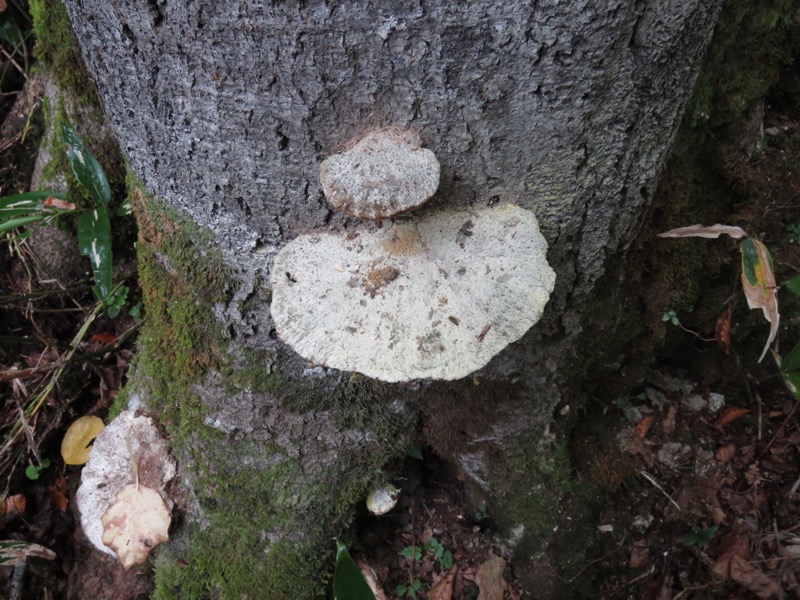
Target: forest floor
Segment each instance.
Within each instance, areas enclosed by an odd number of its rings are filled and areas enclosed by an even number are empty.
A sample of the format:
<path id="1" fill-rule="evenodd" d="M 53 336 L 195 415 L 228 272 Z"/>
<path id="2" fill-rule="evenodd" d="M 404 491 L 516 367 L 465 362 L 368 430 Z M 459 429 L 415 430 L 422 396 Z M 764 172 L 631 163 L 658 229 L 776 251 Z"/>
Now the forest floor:
<path id="1" fill-rule="evenodd" d="M 423 449 L 419 460 L 410 458 L 398 506 L 378 518 L 360 508 L 358 542 L 350 549 L 355 559 L 371 569 L 386 598 L 509 600 L 526 597 L 676 600 L 727 598 L 734 600 L 800 598 L 800 400 L 787 387 L 770 355 L 761 364 L 741 358 L 754 352 L 730 345 L 737 319 L 720 307 L 720 318 L 702 325 L 710 343 L 684 332 L 675 355 L 665 355 L 647 368 L 634 390 L 622 397 L 597 385 L 576 418 L 579 423 L 570 442 L 574 466 L 574 486 L 563 502 L 566 522 L 573 507 L 580 524 L 570 523 L 566 538 L 554 532 L 551 561 L 553 568 L 551 592 L 521 594 L 507 549 L 498 539 L 492 513 L 485 507 L 471 505 L 464 474 Z M 136 281 L 129 279 L 129 303 L 119 318 L 91 317 L 97 305 L 87 262 L 68 284 L 61 281 L 64 269 L 34 251 L 35 244 L 12 233 L 0 239 L 0 580 L 0 596 L 17 600 L 109 598 L 129 600 L 149 598 L 154 584 L 147 565 L 125 571 L 116 560 L 91 548 L 81 530 L 74 499 L 80 479 L 80 466 L 64 466 L 59 449 L 65 430 L 76 418 L 90 414 L 105 418 L 132 361 L 138 324 Z M 22 68 L 4 82 L 17 90 L 0 98 L 0 196 L 21 192 L 28 185 L 39 142 L 35 135 L 37 97 L 15 106 L 27 75 Z M 800 132 L 797 121 L 767 112 L 764 148 L 752 158 L 764 181 L 773 181 L 778 204 L 800 215 Z M 800 272 L 800 225 L 794 224 L 779 262 L 785 270 Z M 9 541 L 21 542 L 27 560 L 8 559 Z M 81 261 L 73 238 L 74 256 L 60 256 L 73 266 Z M 122 259 L 135 260 L 130 245 L 118 249 Z M 785 218 L 777 210 L 773 214 L 783 232 Z M 558 561 L 569 554 L 569 565 Z M 571 537 L 580 528 L 586 535 Z"/>

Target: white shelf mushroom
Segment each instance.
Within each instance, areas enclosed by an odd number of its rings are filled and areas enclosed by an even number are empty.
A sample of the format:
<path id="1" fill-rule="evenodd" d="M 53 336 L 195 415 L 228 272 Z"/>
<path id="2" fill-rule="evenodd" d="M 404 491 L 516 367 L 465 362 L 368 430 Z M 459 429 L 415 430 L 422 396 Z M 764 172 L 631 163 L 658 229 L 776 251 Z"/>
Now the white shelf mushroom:
<path id="1" fill-rule="evenodd" d="M 440 166 L 434 154 L 429 150 L 421 148 L 419 136 L 412 132 L 393 128 L 371 132 L 348 151 L 330 156 L 321 164 L 320 177 L 325 196 L 333 207 L 349 215 L 365 219 L 381 220 L 407 212 L 421 205 L 434 195 L 439 185 Z"/>
<path id="2" fill-rule="evenodd" d="M 318 364 L 359 373 L 391 383 L 421 378 L 451 380 L 461 378 L 477 370 L 510 343 L 519 339 L 541 316 L 554 286 L 555 274 L 546 261 L 547 246 L 532 212 L 510 204 L 493 208 L 439 212 L 409 221 L 395 222 L 375 231 L 366 228 L 340 233 L 323 232 L 300 235 L 281 250 L 275 259 L 272 278 L 272 314 L 279 336 L 304 358 Z"/>

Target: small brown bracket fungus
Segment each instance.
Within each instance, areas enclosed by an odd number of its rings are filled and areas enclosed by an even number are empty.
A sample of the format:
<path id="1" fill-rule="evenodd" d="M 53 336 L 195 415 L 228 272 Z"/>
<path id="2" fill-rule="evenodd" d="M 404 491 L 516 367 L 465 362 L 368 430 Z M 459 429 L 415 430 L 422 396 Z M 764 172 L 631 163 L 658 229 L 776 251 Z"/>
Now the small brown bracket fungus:
<path id="1" fill-rule="evenodd" d="M 420 140 L 416 134 L 396 129 L 388 129 L 370 133 L 351 149 L 343 153 L 330 156 L 321 164 L 320 177 L 324 193 L 331 205 L 346 214 L 364 219 L 381 220 L 407 212 L 421 205 L 435 193 L 439 184 L 440 166 L 433 152 L 420 147 Z"/>
<path id="2" fill-rule="evenodd" d="M 272 284 L 272 314 L 279 336 L 304 358 L 329 367 L 358 372 L 390 383 L 422 378 L 450 380 L 461 378 L 479 369 L 508 344 L 517 340 L 540 318 L 554 286 L 555 274 L 546 261 L 547 246 L 533 212 L 511 205 L 503 205 L 492 209 L 447 211 L 404 222 L 396 222 L 373 232 L 365 229 L 345 234 L 314 233 L 298 236 L 276 255 Z"/>

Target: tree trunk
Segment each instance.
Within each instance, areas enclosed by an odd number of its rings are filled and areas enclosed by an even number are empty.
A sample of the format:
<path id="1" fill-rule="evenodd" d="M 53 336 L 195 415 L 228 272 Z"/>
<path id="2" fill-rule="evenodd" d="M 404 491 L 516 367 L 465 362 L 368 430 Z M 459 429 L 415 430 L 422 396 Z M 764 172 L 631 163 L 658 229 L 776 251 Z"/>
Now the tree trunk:
<path id="1" fill-rule="evenodd" d="M 500 518 L 523 568 L 553 523 L 567 467 L 562 442 L 548 433 L 555 407 L 570 400 L 563 390 L 575 373 L 583 307 L 610 256 L 623 250 L 635 235 L 690 92 L 722 0 L 642 2 L 611 0 L 571 3 L 482 2 L 442 3 L 210 2 L 67 0 L 68 11 L 112 127 L 142 189 L 133 193 L 140 229 L 139 258 L 148 322 L 128 396 L 140 398 L 167 426 L 183 472 L 182 507 L 186 512 L 186 548 L 174 543 L 159 555 L 159 597 L 311 598 L 323 594 L 333 543 L 351 521 L 355 505 L 413 443 L 423 443 L 461 467 Z M 542 320 L 473 376 L 454 382 L 418 381 L 390 384 L 310 364 L 277 338 L 270 313 L 272 259 L 287 242 L 310 230 L 340 231 L 357 227 L 357 220 L 331 210 L 319 183 L 319 163 L 370 131 L 388 126 L 414 130 L 441 163 L 440 186 L 431 204 L 438 210 L 511 203 L 533 211 L 549 244 L 548 260 L 558 279 Z"/>

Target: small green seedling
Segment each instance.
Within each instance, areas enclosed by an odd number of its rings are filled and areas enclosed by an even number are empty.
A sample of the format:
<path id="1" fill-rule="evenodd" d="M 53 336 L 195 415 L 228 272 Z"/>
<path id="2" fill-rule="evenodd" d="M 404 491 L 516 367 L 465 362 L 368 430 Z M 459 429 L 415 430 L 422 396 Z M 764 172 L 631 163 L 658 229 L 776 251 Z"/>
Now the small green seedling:
<path id="1" fill-rule="evenodd" d="M 416 596 L 423 586 L 422 582 L 417 578 L 411 584 L 407 586 L 402 584 L 397 586 L 395 590 L 396 595 L 400 598 L 406 597 L 411 598 Z"/>
<path id="2" fill-rule="evenodd" d="M 416 560 L 420 560 L 422 557 L 422 549 L 418 546 L 407 546 L 399 553 L 403 556 L 409 559 Z"/>
<path id="3" fill-rule="evenodd" d="M 41 474 L 41 472 L 50 466 L 50 459 L 44 459 L 39 466 L 31 464 L 26 467 L 25 473 L 29 480 L 38 480 Z"/>
<path id="4" fill-rule="evenodd" d="M 687 538 L 682 541 L 683 545 L 688 547 L 692 546 L 703 547 L 715 536 L 719 528 L 718 524 L 706 529 L 696 526 L 692 527 L 692 533 Z"/>
<path id="5" fill-rule="evenodd" d="M 663 322 L 669 322 L 675 326 L 680 326 L 680 322 L 675 311 L 673 310 L 669 310 L 663 314 L 662 319 Z"/>
<path id="6" fill-rule="evenodd" d="M 487 518 L 488 518 L 488 506 L 485 504 L 480 504 L 477 509 L 475 515 L 474 514 L 475 521 L 479 522 Z"/>

